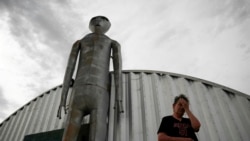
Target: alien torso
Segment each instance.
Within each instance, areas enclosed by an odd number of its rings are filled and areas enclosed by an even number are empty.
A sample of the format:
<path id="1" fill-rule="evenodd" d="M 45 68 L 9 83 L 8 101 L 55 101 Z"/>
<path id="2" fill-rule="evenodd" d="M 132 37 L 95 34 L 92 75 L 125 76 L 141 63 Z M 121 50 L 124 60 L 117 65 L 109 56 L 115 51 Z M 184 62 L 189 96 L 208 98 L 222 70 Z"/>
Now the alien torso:
<path id="1" fill-rule="evenodd" d="M 87 85 L 96 85 L 104 88 L 107 89 L 109 85 L 109 71 L 111 51 L 111 45 L 112 41 L 110 38 L 103 34 L 99 34 L 91 33 L 82 38 L 80 42 L 80 54 L 77 72 L 75 83 L 74 85 L 76 86 Z"/>

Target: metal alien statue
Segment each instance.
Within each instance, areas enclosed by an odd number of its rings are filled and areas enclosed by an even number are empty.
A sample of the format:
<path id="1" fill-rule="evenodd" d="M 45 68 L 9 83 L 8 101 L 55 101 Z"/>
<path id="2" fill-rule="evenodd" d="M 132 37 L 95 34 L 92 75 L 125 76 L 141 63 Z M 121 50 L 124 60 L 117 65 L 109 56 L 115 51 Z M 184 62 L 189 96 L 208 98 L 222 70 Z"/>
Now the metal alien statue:
<path id="1" fill-rule="evenodd" d="M 121 111 L 120 99 L 121 91 L 121 58 L 120 47 L 119 43 L 111 39 L 104 34 L 110 28 L 111 24 L 107 18 L 103 16 L 98 16 L 91 19 L 89 25 L 90 30 L 94 32 L 87 35 L 80 40 L 76 41 L 73 45 L 69 58 L 64 79 L 61 98 L 61 102 L 58 111 L 57 116 L 60 120 L 62 108 L 67 114 L 66 103 L 67 95 L 78 56 L 79 54 L 79 61 L 75 81 L 72 90 L 72 99 L 69 106 L 69 113 L 67 119 L 66 125 L 63 136 L 63 141 L 76 141 L 78 136 L 82 121 L 84 116 L 90 114 L 90 120 L 89 141 L 105 141 L 107 132 L 107 117 L 109 106 L 109 92 L 110 86 L 109 67 L 111 54 L 113 59 L 114 76 L 116 101 L 115 107 Z"/>

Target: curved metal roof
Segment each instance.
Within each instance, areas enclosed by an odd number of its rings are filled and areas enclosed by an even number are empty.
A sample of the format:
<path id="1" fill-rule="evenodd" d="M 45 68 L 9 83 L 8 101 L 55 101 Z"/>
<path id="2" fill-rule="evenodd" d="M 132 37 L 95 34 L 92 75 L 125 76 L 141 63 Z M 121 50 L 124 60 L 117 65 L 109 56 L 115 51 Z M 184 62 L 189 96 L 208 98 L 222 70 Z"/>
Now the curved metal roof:
<path id="1" fill-rule="evenodd" d="M 189 97 L 191 103 L 190 107 L 193 112 L 199 119 L 202 125 L 200 130 L 197 135 L 200 140 L 216 141 L 217 140 L 248 140 L 250 136 L 248 132 L 250 129 L 250 123 L 248 119 L 250 116 L 250 96 L 227 87 L 205 80 L 189 76 L 173 73 L 159 71 L 137 70 L 131 70 L 127 71 L 123 71 L 123 105 L 125 113 L 121 114 L 118 121 L 114 121 L 114 112 L 113 108 L 114 100 L 114 84 L 111 89 L 109 122 L 108 141 L 136 141 L 141 140 L 146 141 L 157 140 L 157 135 L 156 133 L 162 117 L 172 114 L 172 103 L 175 96 L 184 93 Z M 19 109 L 0 124 L 0 141 L 18 141 L 26 135 L 48 131 L 64 128 L 66 117 L 64 115 L 60 121 L 56 116 L 60 100 L 61 85 L 58 86 L 47 91 L 29 102 Z"/>

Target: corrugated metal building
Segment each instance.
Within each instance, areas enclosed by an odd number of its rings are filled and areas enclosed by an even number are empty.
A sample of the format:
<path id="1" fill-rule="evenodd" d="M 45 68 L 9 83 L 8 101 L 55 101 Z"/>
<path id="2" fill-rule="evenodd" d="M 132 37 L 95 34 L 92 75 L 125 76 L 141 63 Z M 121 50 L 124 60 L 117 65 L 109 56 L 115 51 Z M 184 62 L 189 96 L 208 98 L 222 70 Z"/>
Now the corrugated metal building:
<path id="1" fill-rule="evenodd" d="M 119 116 L 116 125 L 114 119 L 114 111 L 113 107 L 114 101 L 114 85 L 112 85 L 111 93 L 108 134 L 107 141 L 157 141 L 157 131 L 162 117 L 172 114 L 172 105 L 174 97 L 181 93 L 186 94 L 189 98 L 191 103 L 190 108 L 200 121 L 202 125 L 200 130 L 197 135 L 200 140 L 205 141 L 246 141 L 250 140 L 250 123 L 249 119 L 250 115 L 250 96 L 218 84 L 192 77 L 173 73 L 154 71 L 123 71 L 123 105 L 125 112 Z M 60 85 L 40 95 L 19 109 L 8 118 L 0 124 L 0 141 L 22 141 L 25 135 L 49 131 L 64 128 L 66 117 L 64 115 L 60 121 L 56 116 L 60 100 L 61 86 Z"/>

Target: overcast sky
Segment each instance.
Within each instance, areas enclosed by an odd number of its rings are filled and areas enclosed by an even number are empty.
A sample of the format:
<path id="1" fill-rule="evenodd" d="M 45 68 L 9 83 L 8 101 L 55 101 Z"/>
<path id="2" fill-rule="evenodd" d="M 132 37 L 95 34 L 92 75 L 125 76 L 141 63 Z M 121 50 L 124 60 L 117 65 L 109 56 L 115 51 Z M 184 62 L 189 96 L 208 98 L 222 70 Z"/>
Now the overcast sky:
<path id="1" fill-rule="evenodd" d="M 46 91 L 62 83 L 68 57 L 72 44 L 77 40 L 81 38 L 89 32 L 88 25 L 90 19 L 94 16 L 99 15 L 103 15 L 109 18 L 112 25 L 107 35 L 121 44 L 122 48 L 123 70 L 129 70 L 134 69 L 154 70 L 178 73 L 200 78 L 223 85 L 250 95 L 250 1 L 244 0 L 112 0 L 52 0 L 48 1 L 28 0 L 0 0 L 0 108 L 0 122 L 32 99 Z"/>

